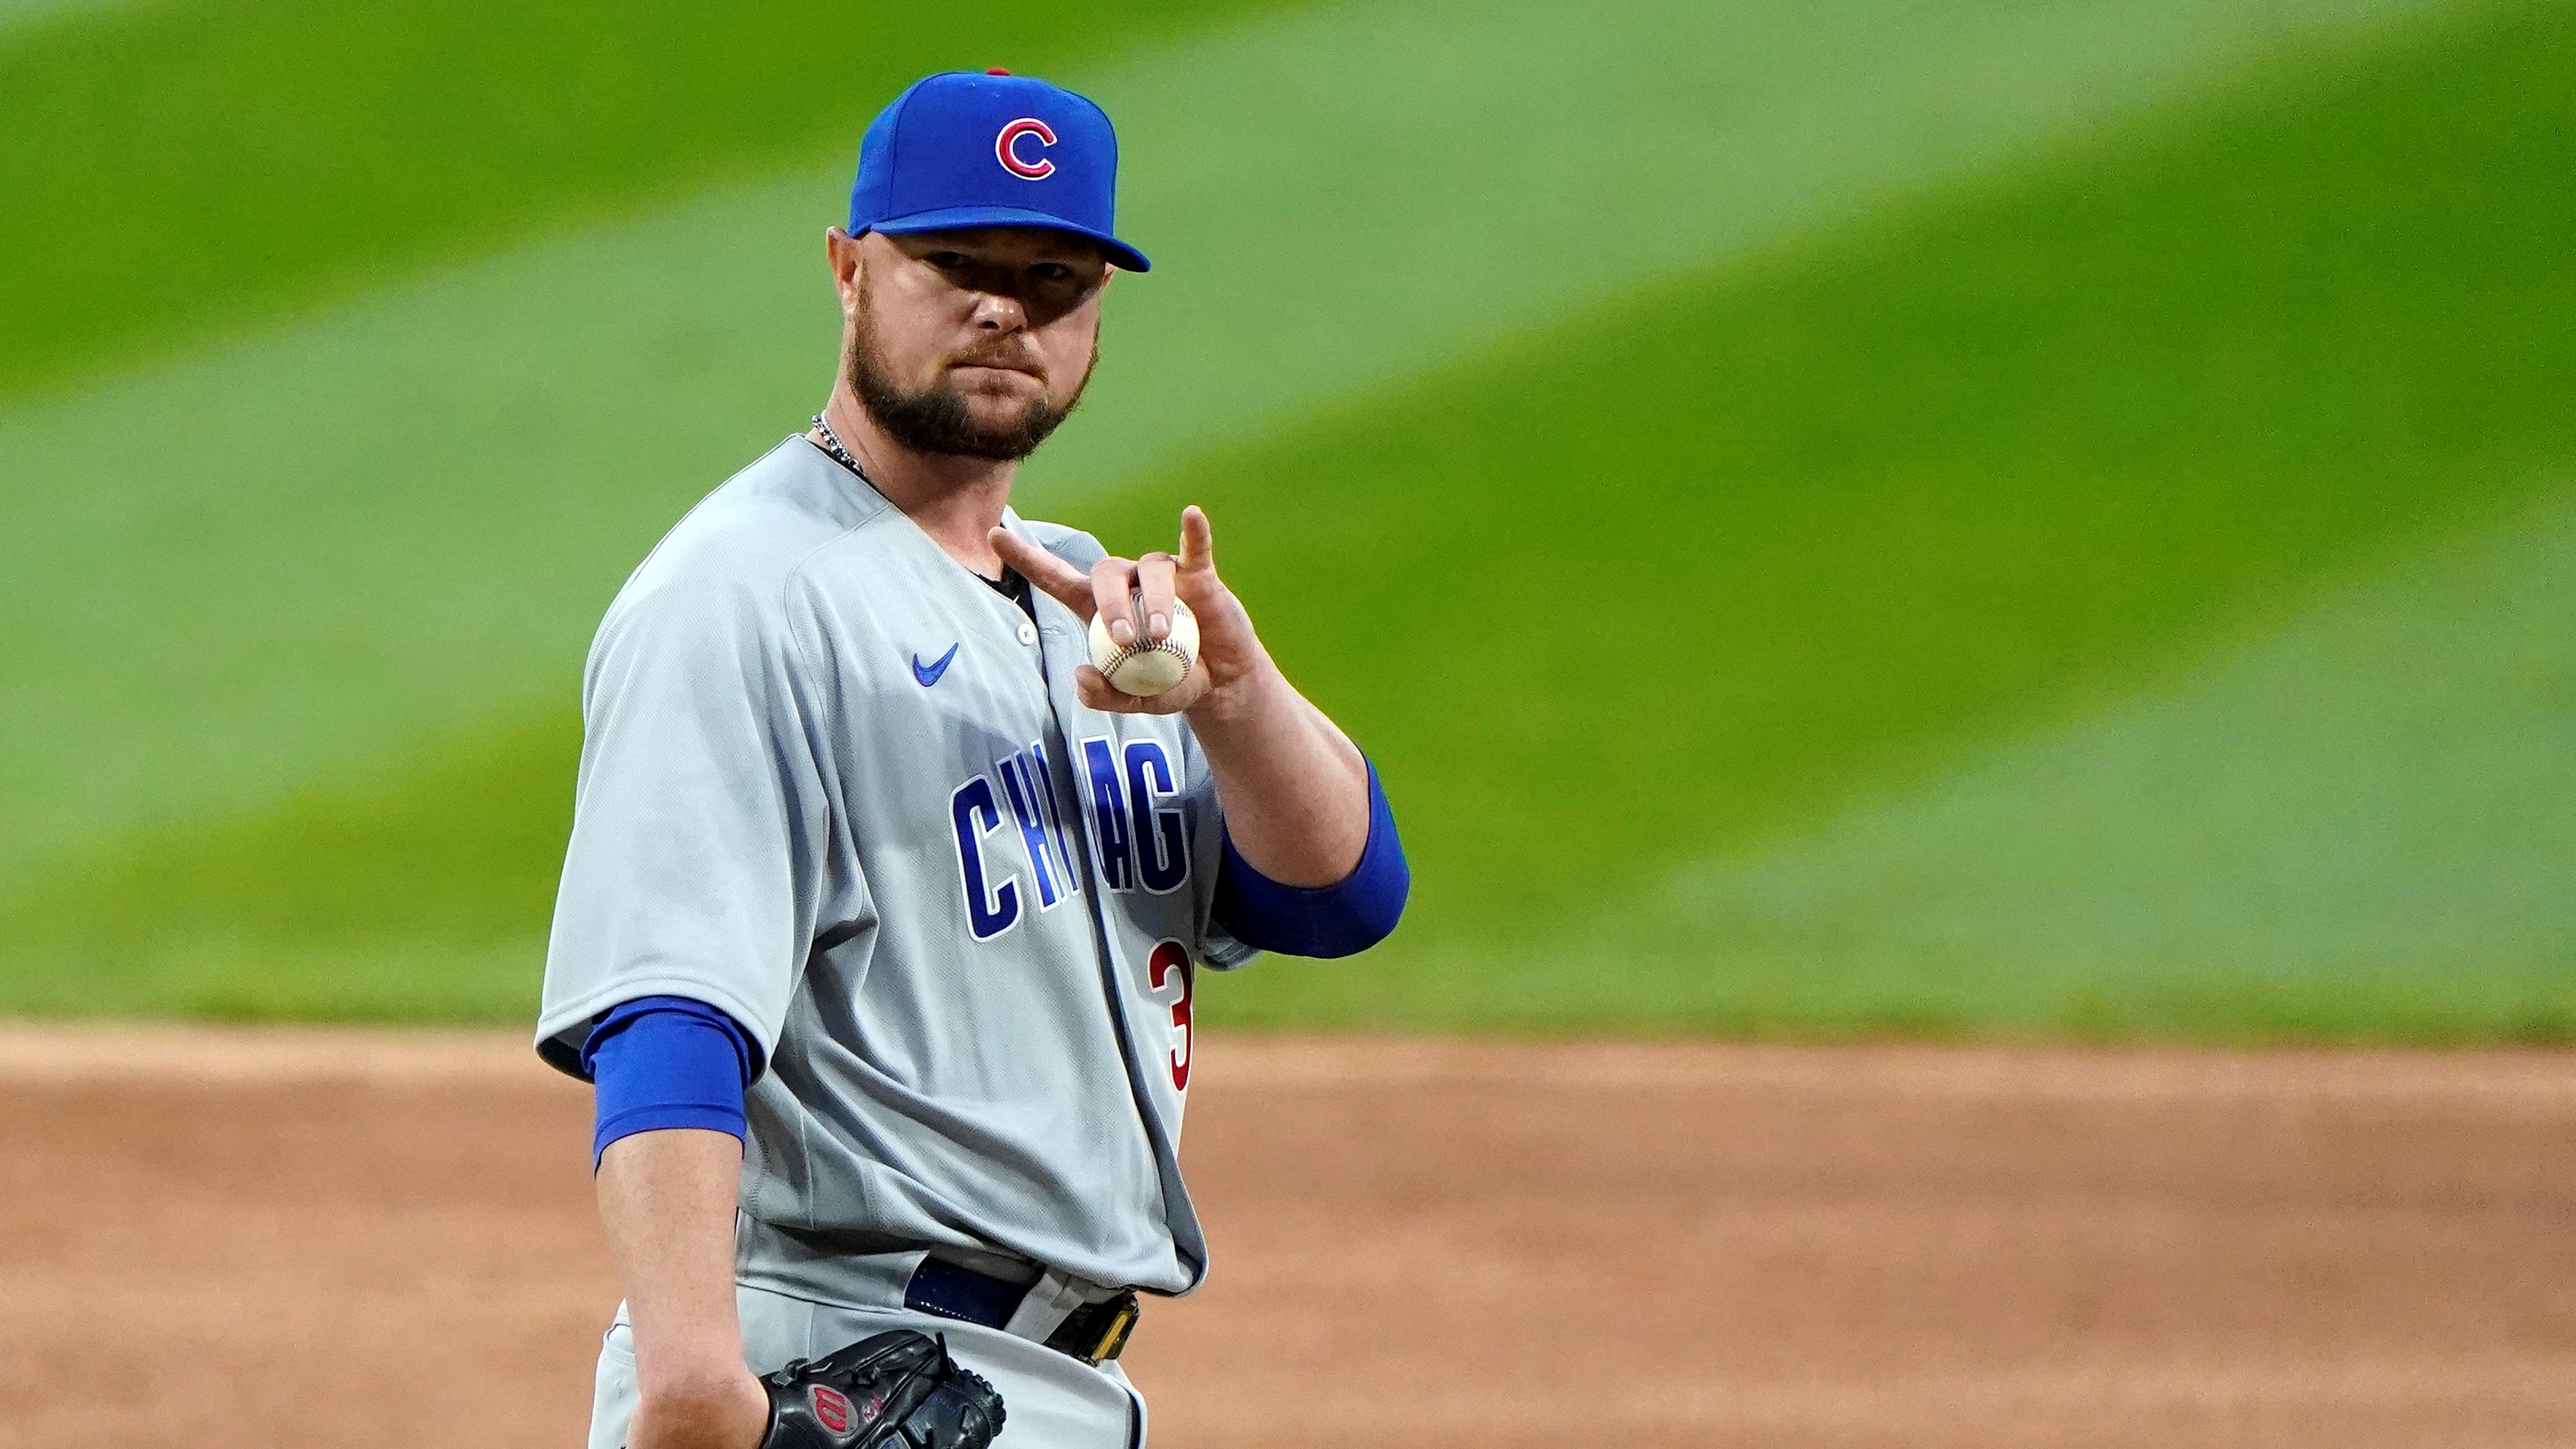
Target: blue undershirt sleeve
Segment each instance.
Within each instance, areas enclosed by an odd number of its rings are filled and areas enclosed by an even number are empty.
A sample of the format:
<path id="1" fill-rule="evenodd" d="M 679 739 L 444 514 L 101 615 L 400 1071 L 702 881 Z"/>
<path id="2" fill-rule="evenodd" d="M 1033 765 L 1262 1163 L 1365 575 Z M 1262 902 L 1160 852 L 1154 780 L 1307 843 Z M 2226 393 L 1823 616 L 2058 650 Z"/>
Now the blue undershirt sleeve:
<path id="1" fill-rule="evenodd" d="M 1215 922 L 1237 941 L 1260 950 L 1304 957 L 1329 958 L 1352 955 L 1384 939 L 1397 925 L 1409 893 L 1410 875 L 1388 801 L 1373 763 L 1368 766 L 1369 829 L 1361 860 L 1346 879 L 1325 887 L 1303 888 L 1282 884 L 1263 875 L 1240 856 L 1230 837 L 1225 840 L 1212 911 Z"/>
<path id="2" fill-rule="evenodd" d="M 718 1130 L 742 1139 L 747 1130 L 743 1092 L 762 1070 L 757 1045 L 724 1011 L 692 998 L 666 995 L 637 998 L 612 1007 L 592 1029 L 580 1053 L 581 1072 L 595 1084 L 594 1169 L 605 1148 L 620 1138 L 640 1132 L 673 1128 Z"/>

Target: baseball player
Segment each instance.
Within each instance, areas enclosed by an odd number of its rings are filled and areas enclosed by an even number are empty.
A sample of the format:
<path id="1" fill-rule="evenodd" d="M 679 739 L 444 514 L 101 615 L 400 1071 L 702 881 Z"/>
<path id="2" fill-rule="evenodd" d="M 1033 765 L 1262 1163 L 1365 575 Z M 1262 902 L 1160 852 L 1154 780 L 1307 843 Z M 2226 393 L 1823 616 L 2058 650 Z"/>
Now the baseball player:
<path id="1" fill-rule="evenodd" d="M 1085 533 L 1021 518 L 1008 506 L 1016 467 L 1075 406 L 1093 365 L 1106 284 L 1149 263 L 1113 231 L 1116 136 L 1099 106 L 1045 82 L 996 72 L 935 74 L 902 92 L 866 130 L 847 223 L 826 235 L 843 321 L 840 372 L 823 412 L 699 503 L 634 572 L 602 622 L 583 677 L 585 740 L 537 1032 L 542 1056 L 597 1086 L 597 1201 L 626 1296 L 600 1355 L 590 1441 L 595 1449 L 736 1449 L 807 1444 L 1126 1449 L 1144 1442 L 1145 1410 L 1115 1362 L 1145 1295 L 1179 1295 L 1202 1281 L 1208 1256 L 1175 1156 L 1192 1069 L 1194 972 L 1270 951 L 1325 957 L 1361 950 L 1393 929 L 1409 880 L 1385 796 L 1362 753 L 1282 676 L 1217 571 L 1208 517 L 1185 509 L 1176 553 L 1115 558 Z M 1120 646 L 1169 639 L 1178 600 L 1198 622 L 1198 651 L 1178 686 L 1144 699 L 1120 693 L 1089 663 L 1095 612 Z"/>

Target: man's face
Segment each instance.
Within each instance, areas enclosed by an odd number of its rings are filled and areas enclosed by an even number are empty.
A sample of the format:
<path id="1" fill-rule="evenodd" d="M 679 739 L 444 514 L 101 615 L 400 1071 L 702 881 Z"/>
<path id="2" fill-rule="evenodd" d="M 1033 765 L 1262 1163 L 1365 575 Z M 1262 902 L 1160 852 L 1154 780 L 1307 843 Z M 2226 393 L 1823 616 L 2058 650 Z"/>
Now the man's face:
<path id="1" fill-rule="evenodd" d="M 1099 298 L 1110 270 L 1096 248 L 1081 237 L 1039 228 L 995 227 L 893 236 L 871 232 L 855 239 L 833 233 L 833 261 L 850 323 L 845 362 L 850 381 L 873 421 L 895 440 L 918 451 L 1011 460 L 1031 453 L 1078 402 L 1096 356 Z"/>

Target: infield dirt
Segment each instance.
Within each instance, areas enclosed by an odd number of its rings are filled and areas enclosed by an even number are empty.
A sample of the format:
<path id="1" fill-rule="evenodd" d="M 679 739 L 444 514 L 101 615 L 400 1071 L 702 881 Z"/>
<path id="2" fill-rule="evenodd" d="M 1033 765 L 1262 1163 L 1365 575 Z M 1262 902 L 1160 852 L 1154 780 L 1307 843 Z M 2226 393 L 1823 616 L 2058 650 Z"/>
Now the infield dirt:
<path id="1" fill-rule="evenodd" d="M 1202 1045 L 1187 1154 L 1218 1260 L 1201 1295 L 1151 1306 L 1127 1361 L 1155 1407 L 1155 1443 L 1192 1449 L 1590 1445 L 2541 1445 L 2576 1441 L 2576 1057 L 2555 1054 L 2263 1056 L 1657 1045 L 1548 1046 L 1227 1038 Z M 616 1296 L 589 1208 L 586 1091 L 543 1070 L 515 1036 L 0 1028 L 0 1444 L 182 1441 L 198 1447 L 577 1445 L 595 1344 Z"/>

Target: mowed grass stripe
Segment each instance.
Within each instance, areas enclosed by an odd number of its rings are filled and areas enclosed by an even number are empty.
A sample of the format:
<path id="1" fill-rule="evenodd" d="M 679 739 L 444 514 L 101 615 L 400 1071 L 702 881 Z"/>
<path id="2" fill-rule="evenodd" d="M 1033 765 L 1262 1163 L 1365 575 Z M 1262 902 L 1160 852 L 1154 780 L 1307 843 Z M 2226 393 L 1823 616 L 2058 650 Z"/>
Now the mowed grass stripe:
<path id="1" fill-rule="evenodd" d="M 0 0 L 0 44 L 12 43 L 14 31 L 87 14 L 94 14 L 126 5 L 142 3 L 146 0 Z"/>
<path id="2" fill-rule="evenodd" d="M 111 8 L 0 33 L 0 187 L 20 223 L 0 236 L 0 398 L 165 353 L 177 344 L 342 297 L 551 230 L 615 217 L 725 181 L 854 148 L 869 111 L 917 73 L 1003 63 L 1031 71 L 1063 67 L 1263 6 L 1265 0 L 1071 0 L 1041 8 L 779 0 L 758 4 L 520 0 L 504 5 L 437 0 L 387 6 L 348 0 L 202 0 Z"/>
<path id="3" fill-rule="evenodd" d="M 1922 788 L 1871 801 L 1810 836 L 1741 859 L 1697 865 L 1620 913 L 1638 932 L 1607 916 L 1558 943 L 1588 954 L 1607 937 L 1642 994 L 1672 1019 L 1804 1018 L 1822 1024 L 2139 1036 L 2196 1018 L 2234 1018 L 2243 1035 L 2576 1040 L 2576 787 L 2576 494 L 2559 471 L 2555 497 L 2510 525 L 2325 592 L 2275 632 L 2173 673 L 2136 699 L 2000 749 Z"/>
<path id="4" fill-rule="evenodd" d="M 0 891 L 44 865 L 120 848 L 131 832 L 269 809 L 300 788 L 328 789 L 564 700 L 597 613 L 630 566 L 690 500 L 793 426 L 819 397 L 836 329 L 816 236 L 840 206 L 847 161 L 843 160 L 463 268 L 236 347 L 0 416 L 0 462 L 18 488 L 0 545 L 0 651 L 9 660 L 13 708 L 0 722 Z M 2205 84 L 2255 50 L 2388 13 L 2382 0 L 2307 0 L 2252 11 L 2229 0 L 1846 0 L 1794 5 L 1659 0 L 1575 11 L 1541 1 L 1408 0 L 1272 17 L 1134 53 L 1072 76 L 1115 108 L 1127 137 L 1123 225 L 1161 260 L 1156 273 L 1118 283 L 1102 380 L 1028 481 L 1031 509 L 1057 510 L 1171 460 L 1278 427 L 1335 398 L 1400 389 L 1409 377 L 1634 289 L 2028 149 L 2144 97 Z"/>
<path id="5" fill-rule="evenodd" d="M 2159 673 L 2132 698 L 1982 749 L 1952 771 L 1866 797 L 1788 837 L 1607 890 L 1601 903 L 1537 921 L 1511 942 L 1453 934 L 1380 953 L 1375 971 L 1230 976 L 1208 993 L 1205 1017 L 1238 1026 L 2057 1040 L 2444 1045 L 2576 1042 L 2576 831 L 2564 807 L 2576 775 L 2576 507 L 2558 469 L 2539 503 L 2498 526 L 2330 584 L 2245 638 Z"/>
<path id="6" fill-rule="evenodd" d="M 2106 141 L 2097 152 L 1865 227 L 1818 254 L 1708 272 L 1272 443 L 1211 456 L 1085 512 L 1115 545 L 1155 540 L 1185 495 L 1215 507 L 1227 567 L 1296 677 L 1361 736 L 1398 792 L 1419 872 L 1415 916 L 1370 962 L 1313 967 L 1276 963 L 1210 990 L 1211 1009 L 1236 1022 L 1408 1025 L 1766 1025 L 1724 1015 L 1678 1020 L 1604 958 L 1529 955 L 1532 944 L 1714 852 L 1743 853 L 1946 768 L 1982 743 L 2080 712 L 2345 570 L 2504 511 L 2576 445 L 2564 408 L 2576 347 L 2552 322 L 2576 296 L 2567 197 L 2576 6 L 2518 6 L 2263 76 L 2236 97 Z M 96 1007 L 294 1014 L 455 1014 L 525 1005 L 563 800 L 535 783 L 560 777 L 573 728 L 560 712 L 375 790 L 309 796 L 275 817 L 171 837 L 15 908 L 20 1003 L 71 1005 L 45 981 L 78 978 Z M 90 943 L 115 922 L 112 959 Z"/>

